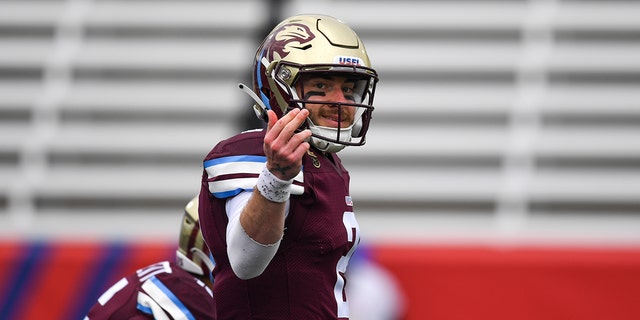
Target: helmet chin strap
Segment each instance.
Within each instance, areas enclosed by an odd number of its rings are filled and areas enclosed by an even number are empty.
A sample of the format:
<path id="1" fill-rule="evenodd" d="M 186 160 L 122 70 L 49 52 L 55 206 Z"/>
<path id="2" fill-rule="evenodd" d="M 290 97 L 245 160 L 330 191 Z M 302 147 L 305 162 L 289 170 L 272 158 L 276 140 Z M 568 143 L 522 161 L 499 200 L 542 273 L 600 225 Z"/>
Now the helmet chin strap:
<path id="1" fill-rule="evenodd" d="M 340 129 L 332 127 L 321 126 L 315 125 L 309 118 L 307 121 L 308 126 L 313 134 L 322 137 L 332 138 L 335 140 L 346 143 L 351 142 L 352 138 L 357 136 L 362 128 L 362 116 L 364 112 L 362 108 L 358 108 L 355 117 L 355 121 L 350 126 Z M 311 141 L 315 147 L 324 152 L 336 152 L 340 151 L 346 147 L 347 145 L 327 140 L 318 137 L 312 136 Z M 339 134 L 339 141 L 338 138 L 338 132 Z"/>
<path id="2" fill-rule="evenodd" d="M 178 250 L 176 252 L 176 259 L 178 264 L 185 270 L 191 273 L 199 275 L 204 275 L 204 273 L 201 267 L 190 259 L 188 257 Z"/>
<path id="3" fill-rule="evenodd" d="M 331 142 L 318 138 L 312 136 L 311 139 L 310 143 L 311 143 L 319 150 L 323 152 L 330 153 L 336 153 L 340 151 L 346 147 L 346 145 L 339 144 Z"/>
<path id="4" fill-rule="evenodd" d="M 267 110 L 269 109 L 264 103 L 249 87 L 242 83 L 239 83 L 238 85 L 240 89 L 251 97 L 256 103 L 253 107 L 253 109 L 255 113 L 258 118 L 259 119 L 265 122 L 268 122 Z"/>
<path id="5" fill-rule="evenodd" d="M 203 251 L 197 248 L 191 248 L 191 250 L 190 250 L 194 255 L 198 256 L 208 269 L 209 273 L 210 272 L 214 270 L 215 266 L 214 262 L 210 259 L 210 257 L 206 255 Z"/>
<path id="6" fill-rule="evenodd" d="M 312 133 L 321 137 L 331 137 L 335 140 L 337 140 L 339 131 L 340 140 L 338 141 L 345 142 L 351 142 L 351 133 L 353 126 L 353 124 L 349 127 L 337 129 L 332 127 L 320 126 L 315 125 L 309 118 L 307 122 L 309 129 Z M 318 137 L 312 136 L 311 141 L 315 147 L 324 152 L 337 152 L 345 148 L 346 145 L 323 139 Z"/>
<path id="7" fill-rule="evenodd" d="M 191 273 L 199 275 L 205 275 L 206 273 L 201 267 L 201 266 L 190 259 L 184 254 L 178 250 L 176 250 L 176 258 L 179 265 L 185 270 Z M 191 248 L 191 252 L 201 260 L 207 267 L 209 272 L 213 271 L 215 265 L 213 261 L 201 250 L 197 248 Z"/>

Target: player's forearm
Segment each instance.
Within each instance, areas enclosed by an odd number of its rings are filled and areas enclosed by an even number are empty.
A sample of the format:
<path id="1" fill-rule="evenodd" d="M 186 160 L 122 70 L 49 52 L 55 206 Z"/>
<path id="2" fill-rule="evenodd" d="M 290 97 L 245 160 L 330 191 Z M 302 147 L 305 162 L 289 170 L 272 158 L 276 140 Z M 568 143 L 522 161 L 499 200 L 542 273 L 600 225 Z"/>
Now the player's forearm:
<path id="1" fill-rule="evenodd" d="M 269 245 L 276 243 L 282 238 L 284 230 L 284 226 L 286 202 L 275 202 L 268 200 L 256 190 L 254 190 L 251 197 L 240 216 L 240 222 L 247 235 L 260 244 Z"/>
<path id="2" fill-rule="evenodd" d="M 277 251 L 283 234 L 286 203 L 273 203 L 265 198 L 255 189 L 239 216 L 229 221 L 229 228 L 227 236 L 228 252 L 229 261 L 234 272 L 240 279 L 250 279 L 259 276 L 265 270 Z"/>
<path id="3" fill-rule="evenodd" d="M 282 180 L 276 177 L 265 167 L 259 176 L 255 187 L 250 196 L 240 210 L 239 215 L 231 214 L 227 233 L 227 248 L 229 260 L 236 276 L 242 279 L 249 279 L 260 275 L 266 268 L 276 253 L 283 235 L 284 229 L 285 212 L 289 198 L 291 185 L 294 180 Z M 226 209 L 231 209 L 232 205 Z"/>

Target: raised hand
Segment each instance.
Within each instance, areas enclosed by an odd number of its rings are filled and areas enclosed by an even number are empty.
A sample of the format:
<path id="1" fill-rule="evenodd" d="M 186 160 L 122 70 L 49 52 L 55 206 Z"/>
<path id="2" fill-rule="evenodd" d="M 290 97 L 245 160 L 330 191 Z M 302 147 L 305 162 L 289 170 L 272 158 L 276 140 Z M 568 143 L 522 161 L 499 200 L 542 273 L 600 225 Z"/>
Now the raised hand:
<path id="1" fill-rule="evenodd" d="M 274 175 L 280 179 L 285 180 L 289 180 L 295 177 L 300 171 L 302 164 L 302 158 L 310 146 L 307 140 L 311 137 L 311 132 L 307 129 L 296 133 L 296 131 L 304 122 L 309 114 L 308 110 L 304 109 L 293 109 L 282 117 L 281 119 L 277 119 L 275 112 L 271 110 L 267 111 L 268 117 L 268 124 L 263 146 L 264 152 L 267 158 L 267 169 Z"/>

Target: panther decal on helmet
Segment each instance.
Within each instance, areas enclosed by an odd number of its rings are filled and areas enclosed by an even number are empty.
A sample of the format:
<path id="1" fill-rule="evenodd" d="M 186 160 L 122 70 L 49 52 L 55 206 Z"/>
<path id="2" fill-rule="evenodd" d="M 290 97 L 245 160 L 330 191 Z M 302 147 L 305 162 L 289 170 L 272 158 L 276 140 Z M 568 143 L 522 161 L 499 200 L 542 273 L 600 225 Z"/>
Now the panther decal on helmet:
<path id="1" fill-rule="evenodd" d="M 273 32 L 271 37 L 267 39 L 264 47 L 269 51 L 265 54 L 270 61 L 277 59 L 283 59 L 290 53 L 292 48 L 298 49 L 302 48 L 316 37 L 306 25 L 298 23 L 290 23 L 282 26 Z"/>

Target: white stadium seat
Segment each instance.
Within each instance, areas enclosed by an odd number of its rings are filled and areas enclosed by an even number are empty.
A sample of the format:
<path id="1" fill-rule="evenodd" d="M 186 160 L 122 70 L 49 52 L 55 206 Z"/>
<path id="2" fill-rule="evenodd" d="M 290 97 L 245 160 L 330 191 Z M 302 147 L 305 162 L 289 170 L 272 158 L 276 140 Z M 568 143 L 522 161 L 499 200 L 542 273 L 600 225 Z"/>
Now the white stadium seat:
<path id="1" fill-rule="evenodd" d="M 203 157 L 216 142 L 241 130 L 244 117 L 251 117 L 251 101 L 237 89 L 237 82 L 251 82 L 250 69 L 255 49 L 271 20 L 301 12 L 319 12 L 334 15 L 349 23 L 360 35 L 380 76 L 371 130 L 364 148 L 348 148 L 340 153 L 352 176 L 351 192 L 364 224 L 402 216 L 406 224 L 434 232 L 441 225 L 448 236 L 477 230 L 481 234 L 524 233 L 548 237 L 541 225 L 561 236 L 563 230 L 587 238 L 601 220 L 614 239 L 617 220 L 621 230 L 640 223 L 640 46 L 636 43 L 640 32 L 640 3 L 629 1 L 371 1 L 291 0 L 276 17 L 269 17 L 269 2 L 256 0 L 224 1 L 8 0 L 0 3 L 0 234 L 23 229 L 25 224 L 70 216 L 144 214 L 162 217 L 178 213 L 198 189 Z M 174 229 L 172 224 L 158 228 Z"/>

